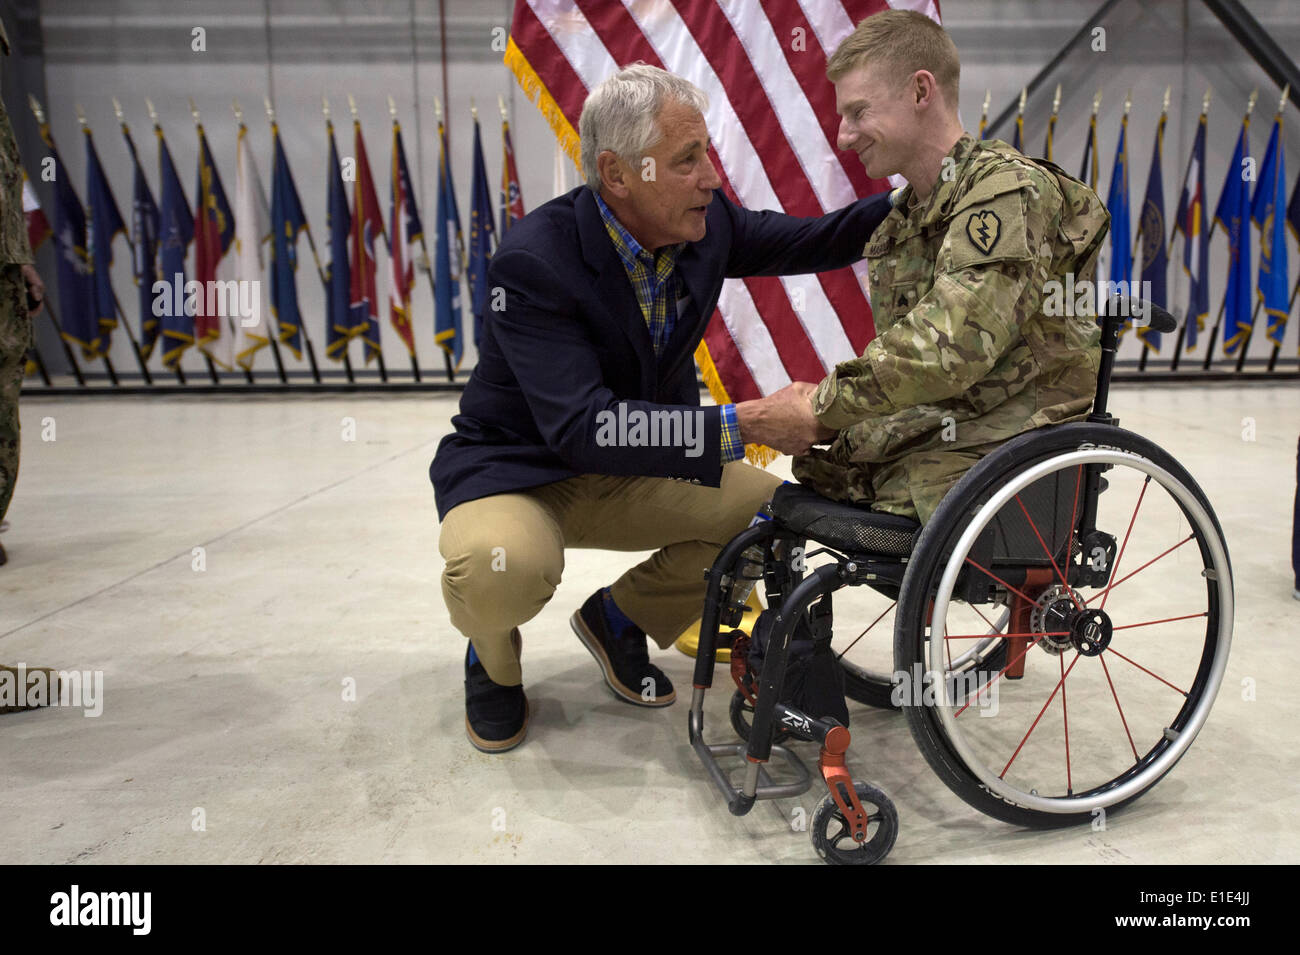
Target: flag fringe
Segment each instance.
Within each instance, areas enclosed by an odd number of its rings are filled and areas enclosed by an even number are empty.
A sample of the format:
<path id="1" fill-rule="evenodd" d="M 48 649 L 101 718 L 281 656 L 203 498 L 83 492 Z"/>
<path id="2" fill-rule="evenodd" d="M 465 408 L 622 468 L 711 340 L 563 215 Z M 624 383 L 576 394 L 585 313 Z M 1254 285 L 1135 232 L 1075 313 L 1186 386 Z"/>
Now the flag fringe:
<path id="1" fill-rule="evenodd" d="M 721 380 L 708 349 L 707 344 L 702 337 L 697 347 L 694 356 L 706 386 L 715 402 L 719 405 L 730 404 L 731 400 Z M 762 444 L 746 444 L 746 461 L 759 467 L 766 468 L 781 455 L 775 450 Z"/>
<path id="2" fill-rule="evenodd" d="M 580 149 L 580 138 L 554 98 L 512 38 L 509 38 L 503 61 L 514 75 L 522 91 L 538 108 L 552 129 L 562 149 L 571 159 L 577 168 L 581 168 Z"/>

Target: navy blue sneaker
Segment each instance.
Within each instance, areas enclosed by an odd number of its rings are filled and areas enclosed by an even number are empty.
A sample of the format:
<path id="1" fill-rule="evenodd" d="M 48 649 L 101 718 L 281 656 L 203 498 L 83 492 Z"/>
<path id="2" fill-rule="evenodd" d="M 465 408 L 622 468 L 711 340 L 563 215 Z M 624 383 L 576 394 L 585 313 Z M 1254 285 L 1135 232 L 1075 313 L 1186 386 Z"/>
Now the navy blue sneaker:
<path id="1" fill-rule="evenodd" d="M 671 682 L 659 668 L 649 662 L 645 633 L 630 622 L 619 629 L 611 624 L 606 611 L 602 590 L 597 590 L 571 618 L 571 628 L 600 664 L 606 684 L 620 699 L 639 706 L 666 707 L 677 699 Z"/>
<path id="2" fill-rule="evenodd" d="M 479 750 L 488 753 L 501 753 L 517 747 L 525 738 L 529 713 L 528 702 L 521 685 L 505 686 L 494 683 L 475 654 L 471 642 L 467 650 L 465 668 L 466 714 L 466 727 L 469 740 Z M 518 647 L 519 636 L 517 630 L 513 635 Z"/>

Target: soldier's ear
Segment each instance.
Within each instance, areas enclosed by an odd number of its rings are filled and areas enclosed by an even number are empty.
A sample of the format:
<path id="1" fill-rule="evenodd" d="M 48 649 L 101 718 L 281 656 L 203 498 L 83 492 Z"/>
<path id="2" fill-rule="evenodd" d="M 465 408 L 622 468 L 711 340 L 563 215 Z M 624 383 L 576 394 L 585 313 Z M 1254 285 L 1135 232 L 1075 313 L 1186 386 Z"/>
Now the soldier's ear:
<path id="1" fill-rule="evenodd" d="M 920 70 L 912 75 L 909 87 L 909 92 L 912 96 L 914 105 L 918 107 L 925 107 L 931 105 L 935 102 L 937 90 L 937 83 L 933 74 L 926 70 Z"/>

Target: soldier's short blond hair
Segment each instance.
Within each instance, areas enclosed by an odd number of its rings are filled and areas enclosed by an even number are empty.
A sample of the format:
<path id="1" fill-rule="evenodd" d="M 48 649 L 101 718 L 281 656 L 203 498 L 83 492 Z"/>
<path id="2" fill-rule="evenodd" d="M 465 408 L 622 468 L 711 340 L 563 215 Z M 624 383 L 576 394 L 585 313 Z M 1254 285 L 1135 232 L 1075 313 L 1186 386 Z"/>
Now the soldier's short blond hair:
<path id="1" fill-rule="evenodd" d="M 840 44 L 827 63 L 827 75 L 832 83 L 854 69 L 878 62 L 886 64 L 892 73 L 909 76 L 919 70 L 927 70 L 934 76 L 948 107 L 955 112 L 958 107 L 960 68 L 959 56 L 954 43 L 943 27 L 924 14 L 908 10 L 888 10 L 866 17 Z"/>

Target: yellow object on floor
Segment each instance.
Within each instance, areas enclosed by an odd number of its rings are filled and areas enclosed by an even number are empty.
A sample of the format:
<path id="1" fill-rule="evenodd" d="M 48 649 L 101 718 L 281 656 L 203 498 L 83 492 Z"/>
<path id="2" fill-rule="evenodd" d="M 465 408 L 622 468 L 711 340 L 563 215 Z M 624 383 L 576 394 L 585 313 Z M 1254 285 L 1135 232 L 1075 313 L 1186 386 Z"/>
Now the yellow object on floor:
<path id="1" fill-rule="evenodd" d="M 675 641 L 675 647 L 687 656 L 695 657 L 698 651 L 701 620 L 697 622 Z M 745 613 L 738 629 L 747 634 L 751 632 L 752 626 L 758 615 L 764 608 L 758 596 L 757 588 L 748 596 L 747 605 L 751 609 Z M 720 647 L 716 653 L 715 663 L 730 663 L 730 647 Z"/>

